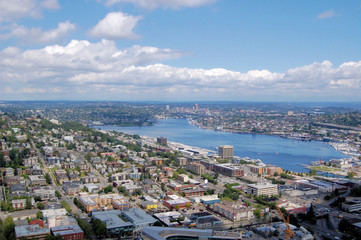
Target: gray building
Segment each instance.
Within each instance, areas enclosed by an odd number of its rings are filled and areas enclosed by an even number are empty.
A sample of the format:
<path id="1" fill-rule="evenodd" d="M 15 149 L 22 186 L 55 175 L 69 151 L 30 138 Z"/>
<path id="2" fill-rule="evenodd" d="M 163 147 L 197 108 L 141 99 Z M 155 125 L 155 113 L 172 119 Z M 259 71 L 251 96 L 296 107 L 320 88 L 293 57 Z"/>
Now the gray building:
<path id="1" fill-rule="evenodd" d="M 157 220 L 151 216 L 146 213 L 146 212 L 139 208 L 133 208 L 131 209 L 123 212 L 123 215 L 124 219 L 132 223 L 136 230 L 137 229 L 141 229 L 145 227 L 152 226 Z"/>
<path id="2" fill-rule="evenodd" d="M 121 218 L 122 212 L 119 210 L 110 210 L 112 211 L 107 211 L 93 212 L 92 214 L 92 218 L 94 219 L 98 219 L 105 223 L 108 235 L 113 236 L 125 237 L 129 237 L 133 235 L 133 230 L 134 228 L 132 223 L 123 221 Z"/>
<path id="3" fill-rule="evenodd" d="M 233 157 L 234 155 L 234 147 L 229 145 L 221 145 L 220 147 L 219 145 L 218 152 L 219 156 L 223 159 L 228 159 Z"/>

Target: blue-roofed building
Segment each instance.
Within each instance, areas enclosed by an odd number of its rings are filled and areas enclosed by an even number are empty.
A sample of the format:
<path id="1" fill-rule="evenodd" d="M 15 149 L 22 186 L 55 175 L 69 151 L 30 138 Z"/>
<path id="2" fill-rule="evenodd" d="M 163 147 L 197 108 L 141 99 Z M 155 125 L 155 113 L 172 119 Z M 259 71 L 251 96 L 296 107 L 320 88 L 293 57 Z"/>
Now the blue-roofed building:
<path id="1" fill-rule="evenodd" d="M 201 202 L 206 205 L 210 205 L 212 204 L 221 202 L 221 201 L 220 197 L 219 199 L 217 195 L 211 195 L 207 196 L 202 196 L 200 199 Z"/>
<path id="2" fill-rule="evenodd" d="M 124 237 L 128 237 L 133 235 L 133 230 L 134 228 L 133 223 L 129 222 L 125 222 L 125 221 L 121 219 L 122 212 L 119 210 L 111 210 L 109 211 L 105 211 L 93 212 L 92 214 L 92 218 L 94 219 L 98 219 L 105 223 L 107 231 L 107 234 L 111 236 Z"/>
<path id="3" fill-rule="evenodd" d="M 133 208 L 131 209 L 123 212 L 123 215 L 124 219 L 132 223 L 136 230 L 137 229 L 141 229 L 145 227 L 152 226 L 157 220 L 151 216 L 146 213 L 146 212 L 139 208 Z"/>

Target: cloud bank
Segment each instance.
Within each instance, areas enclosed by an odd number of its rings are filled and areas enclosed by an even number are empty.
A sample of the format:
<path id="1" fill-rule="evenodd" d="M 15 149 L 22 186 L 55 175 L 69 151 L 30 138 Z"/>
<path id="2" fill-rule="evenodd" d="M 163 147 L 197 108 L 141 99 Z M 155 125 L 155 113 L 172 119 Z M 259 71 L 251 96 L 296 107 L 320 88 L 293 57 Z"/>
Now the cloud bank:
<path id="1" fill-rule="evenodd" d="M 331 97 L 336 100 L 353 98 L 360 100 L 361 80 L 361 62 L 346 62 L 338 66 L 333 66 L 331 62 L 325 61 L 291 69 L 283 73 L 272 72 L 268 70 L 252 70 L 244 73 L 220 68 L 210 69 L 175 67 L 160 63 L 166 60 L 180 58 L 186 54 L 182 51 L 137 45 L 124 49 L 118 49 L 114 41 L 104 40 L 94 43 L 87 41 L 73 40 L 65 46 L 57 45 L 51 45 L 44 48 L 24 51 L 14 47 L 8 47 L 0 52 L 0 93 L 4 100 L 13 98 L 18 99 L 27 98 L 36 99 L 73 99 L 150 100 L 166 100 L 167 98 L 175 100 L 199 99 L 210 100 L 236 100 L 255 99 L 265 96 L 279 96 L 288 99 L 297 98 L 307 100 L 312 96 Z"/>

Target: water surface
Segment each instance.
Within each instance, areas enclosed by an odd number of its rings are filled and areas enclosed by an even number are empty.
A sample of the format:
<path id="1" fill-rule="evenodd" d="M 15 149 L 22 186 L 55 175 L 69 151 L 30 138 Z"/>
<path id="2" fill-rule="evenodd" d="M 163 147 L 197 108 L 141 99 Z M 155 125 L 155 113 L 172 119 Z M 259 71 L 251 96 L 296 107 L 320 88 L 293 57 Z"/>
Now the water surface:
<path id="1" fill-rule="evenodd" d="M 190 125 L 186 119 L 165 119 L 159 121 L 155 126 L 142 127 L 99 126 L 95 127 L 105 130 L 115 130 L 131 134 L 135 134 L 154 137 L 167 137 L 169 141 L 179 142 L 188 145 L 213 150 L 220 145 L 230 145 L 234 146 L 234 155 L 242 157 L 249 157 L 253 159 L 260 159 L 265 163 L 274 164 L 285 169 L 300 172 L 307 172 L 309 171 L 300 165 L 309 165 L 311 161 L 324 160 L 328 160 L 334 158 L 343 158 L 348 157 L 325 143 L 316 141 L 309 142 L 289 139 L 285 139 L 274 136 L 247 134 L 241 134 L 212 131 L 214 130 L 203 129 Z"/>

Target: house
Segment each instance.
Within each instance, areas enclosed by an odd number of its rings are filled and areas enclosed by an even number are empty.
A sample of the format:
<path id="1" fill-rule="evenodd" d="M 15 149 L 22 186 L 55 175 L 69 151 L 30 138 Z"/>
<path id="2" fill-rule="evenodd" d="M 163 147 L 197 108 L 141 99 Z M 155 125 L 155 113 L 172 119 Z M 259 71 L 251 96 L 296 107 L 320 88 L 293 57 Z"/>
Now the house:
<path id="1" fill-rule="evenodd" d="M 13 200 L 11 201 L 12 205 L 12 206 L 14 209 L 15 210 L 25 209 L 26 207 L 26 199 L 16 199 L 18 200 Z"/>

